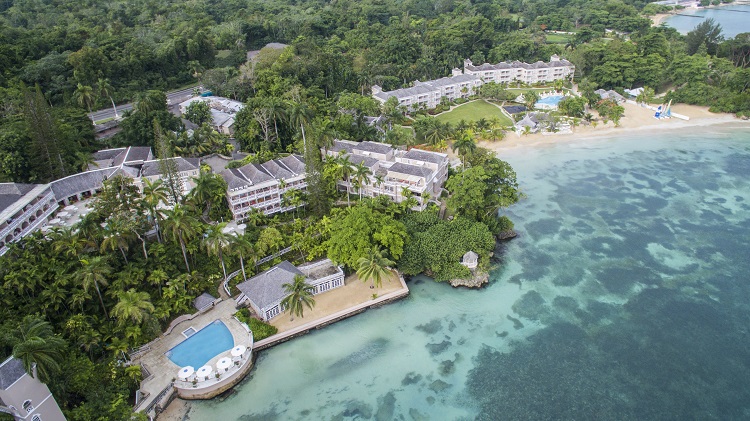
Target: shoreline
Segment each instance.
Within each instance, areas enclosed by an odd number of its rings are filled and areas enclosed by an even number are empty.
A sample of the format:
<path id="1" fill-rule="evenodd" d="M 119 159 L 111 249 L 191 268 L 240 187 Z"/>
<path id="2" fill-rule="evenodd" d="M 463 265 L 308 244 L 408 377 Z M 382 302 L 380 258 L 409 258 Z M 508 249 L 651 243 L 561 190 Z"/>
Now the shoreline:
<path id="1" fill-rule="evenodd" d="M 674 16 L 679 12 L 695 10 L 707 9 L 720 8 L 728 6 L 736 6 L 736 3 L 722 3 L 718 5 L 710 5 L 698 7 L 696 6 L 689 6 L 679 10 L 674 9 L 670 12 L 666 13 L 660 13 L 649 17 L 652 22 L 652 26 L 658 26 L 663 23 L 664 23 L 667 18 Z"/>
<path id="2" fill-rule="evenodd" d="M 605 124 L 598 123 L 597 127 L 587 126 L 573 127 L 573 134 L 565 134 L 543 135 L 539 133 L 519 136 L 510 131 L 502 141 L 481 141 L 476 145 L 497 152 L 513 150 L 554 144 L 624 135 L 643 134 L 656 131 L 685 129 L 695 127 L 701 127 L 726 124 L 738 125 L 750 128 L 750 121 L 737 118 L 730 114 L 722 113 L 709 113 L 708 107 L 680 104 L 676 104 L 672 108 L 675 112 L 689 116 L 690 120 L 686 121 L 673 118 L 666 120 L 657 120 L 653 118 L 653 111 L 636 105 L 625 103 L 625 115 L 621 120 L 620 127 L 615 127 L 612 122 Z"/>

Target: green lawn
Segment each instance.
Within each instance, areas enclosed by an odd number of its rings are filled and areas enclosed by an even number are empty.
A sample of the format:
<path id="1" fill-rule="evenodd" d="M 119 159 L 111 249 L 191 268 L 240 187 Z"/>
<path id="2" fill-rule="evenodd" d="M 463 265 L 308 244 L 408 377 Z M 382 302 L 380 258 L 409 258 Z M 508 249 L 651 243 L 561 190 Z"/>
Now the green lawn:
<path id="1" fill-rule="evenodd" d="M 479 100 L 461 105 L 449 112 L 443 113 L 435 117 L 442 122 L 447 122 L 456 125 L 460 120 L 471 121 L 475 121 L 484 118 L 488 120 L 497 117 L 500 121 L 502 125 L 512 125 L 512 121 L 502 113 L 499 108 L 483 100 Z"/>
<path id="2" fill-rule="evenodd" d="M 574 37 L 571 35 L 565 34 L 549 33 L 545 33 L 547 43 L 552 44 L 566 44 Z"/>

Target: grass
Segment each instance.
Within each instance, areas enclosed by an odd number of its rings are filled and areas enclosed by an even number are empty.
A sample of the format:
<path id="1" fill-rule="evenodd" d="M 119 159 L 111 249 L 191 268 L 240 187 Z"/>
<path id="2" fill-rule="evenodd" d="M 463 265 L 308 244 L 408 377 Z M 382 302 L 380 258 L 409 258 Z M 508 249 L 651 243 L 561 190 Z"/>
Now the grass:
<path id="1" fill-rule="evenodd" d="M 94 124 L 99 125 L 99 124 L 103 124 L 110 121 L 114 120 L 114 117 L 110 117 L 101 120 L 95 121 Z"/>
<path id="2" fill-rule="evenodd" d="M 513 125 L 512 121 L 502 113 L 499 108 L 483 100 L 479 100 L 461 105 L 451 111 L 440 114 L 436 118 L 442 122 L 447 122 L 456 125 L 460 120 L 471 121 L 476 121 L 482 118 L 489 120 L 495 117 L 499 119 L 502 125 Z"/>
<path id="3" fill-rule="evenodd" d="M 550 33 L 546 33 L 546 39 L 547 43 L 552 44 L 567 44 L 573 37 L 572 35 L 562 34 Z"/>

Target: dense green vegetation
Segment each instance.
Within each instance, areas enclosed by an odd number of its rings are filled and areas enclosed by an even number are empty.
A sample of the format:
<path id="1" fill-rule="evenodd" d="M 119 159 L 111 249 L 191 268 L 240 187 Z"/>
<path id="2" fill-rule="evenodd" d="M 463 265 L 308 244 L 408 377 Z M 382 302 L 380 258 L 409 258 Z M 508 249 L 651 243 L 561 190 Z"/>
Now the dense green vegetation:
<path id="1" fill-rule="evenodd" d="M 236 313 L 235 315 L 239 321 L 247 324 L 253 334 L 253 340 L 258 341 L 270 337 L 278 332 L 277 328 L 258 319 L 251 316 L 249 311 L 247 308 L 243 308 Z"/>

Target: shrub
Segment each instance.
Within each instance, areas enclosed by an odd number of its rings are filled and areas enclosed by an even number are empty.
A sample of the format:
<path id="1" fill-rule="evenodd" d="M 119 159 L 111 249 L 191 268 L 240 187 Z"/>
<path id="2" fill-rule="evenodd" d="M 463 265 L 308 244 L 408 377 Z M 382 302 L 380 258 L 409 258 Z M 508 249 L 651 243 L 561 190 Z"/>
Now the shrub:
<path id="1" fill-rule="evenodd" d="M 235 314 L 238 320 L 248 325 L 248 326 L 253 333 L 253 337 L 256 342 L 276 334 L 279 330 L 274 326 L 252 317 L 251 316 L 248 308 L 243 308 Z"/>
<path id="2" fill-rule="evenodd" d="M 467 102 L 467 99 L 463 98 L 457 98 L 455 101 L 456 104 L 462 104 Z"/>

